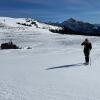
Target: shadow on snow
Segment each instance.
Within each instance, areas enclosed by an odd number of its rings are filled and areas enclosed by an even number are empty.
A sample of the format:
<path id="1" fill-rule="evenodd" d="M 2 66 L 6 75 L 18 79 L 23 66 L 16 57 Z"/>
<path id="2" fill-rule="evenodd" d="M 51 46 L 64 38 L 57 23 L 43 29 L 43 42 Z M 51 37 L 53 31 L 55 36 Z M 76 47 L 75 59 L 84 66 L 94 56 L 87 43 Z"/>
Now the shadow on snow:
<path id="1" fill-rule="evenodd" d="M 78 64 L 73 64 L 60 66 L 48 68 L 46 70 L 56 69 L 65 68 L 73 67 L 77 66 L 81 66 L 85 63 L 76 63 Z"/>

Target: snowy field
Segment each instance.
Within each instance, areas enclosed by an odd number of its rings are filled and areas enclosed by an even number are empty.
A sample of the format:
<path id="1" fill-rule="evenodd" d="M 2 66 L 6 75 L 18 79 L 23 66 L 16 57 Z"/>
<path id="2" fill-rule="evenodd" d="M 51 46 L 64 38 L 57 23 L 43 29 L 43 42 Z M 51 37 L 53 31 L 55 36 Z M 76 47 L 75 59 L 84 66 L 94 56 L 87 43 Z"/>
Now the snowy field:
<path id="1" fill-rule="evenodd" d="M 99 37 L 88 37 L 91 42 L 92 42 L 93 46 L 93 48 L 91 52 L 91 64 L 86 66 L 81 63 L 84 63 L 83 46 L 82 48 L 81 43 L 86 37 L 87 36 L 62 35 L 54 33 L 52 33 L 47 30 L 34 28 L 34 30 L 30 31 L 17 32 L 11 31 L 0 31 L 0 43 L 7 42 L 11 40 L 19 46 L 23 48 L 19 50 L 0 50 L 0 100 L 100 100 L 100 78 L 99 80 L 100 72 L 100 67 L 99 63 L 100 59 L 100 41 Z M 26 49 L 27 47 L 31 47 L 33 49 Z"/>

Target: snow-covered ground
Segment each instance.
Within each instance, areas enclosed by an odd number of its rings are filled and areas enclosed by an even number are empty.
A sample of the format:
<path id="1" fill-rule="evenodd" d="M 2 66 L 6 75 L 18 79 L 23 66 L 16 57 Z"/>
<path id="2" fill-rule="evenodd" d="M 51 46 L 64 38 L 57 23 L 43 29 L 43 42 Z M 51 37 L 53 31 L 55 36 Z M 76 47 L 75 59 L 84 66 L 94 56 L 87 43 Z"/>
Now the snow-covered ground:
<path id="1" fill-rule="evenodd" d="M 20 32 L 33 31 L 35 27 L 36 28 L 37 26 L 37 28 L 49 30 L 49 29 L 58 30 L 62 30 L 62 28 L 60 27 L 47 24 L 39 22 L 39 21 L 33 19 L 23 18 L 14 18 L 4 17 L 0 17 L 0 32 L 8 32 L 12 33 L 15 32 Z M 31 25 L 29 26 L 24 26 L 26 25 Z M 22 25 L 23 24 L 25 25 Z"/>
<path id="2" fill-rule="evenodd" d="M 12 32 L 8 30 L 5 33 L 4 31 L 0 32 L 0 43 L 7 42 L 11 40 L 19 46 L 23 48 L 19 50 L 0 50 L 0 100 L 100 100 L 100 78 L 99 80 L 100 72 L 100 67 L 99 63 L 100 57 L 100 41 L 99 37 L 88 37 L 92 43 L 93 44 L 93 48 L 91 52 L 91 65 L 86 65 L 88 66 L 83 65 L 84 61 L 83 48 L 80 44 L 86 37 L 87 36 L 62 35 L 54 33 L 52 33 L 45 29 L 41 29 L 37 28 L 34 27 L 34 30 L 23 31 L 15 32 L 15 30 Z M 33 49 L 26 49 L 27 47 L 31 47 Z"/>

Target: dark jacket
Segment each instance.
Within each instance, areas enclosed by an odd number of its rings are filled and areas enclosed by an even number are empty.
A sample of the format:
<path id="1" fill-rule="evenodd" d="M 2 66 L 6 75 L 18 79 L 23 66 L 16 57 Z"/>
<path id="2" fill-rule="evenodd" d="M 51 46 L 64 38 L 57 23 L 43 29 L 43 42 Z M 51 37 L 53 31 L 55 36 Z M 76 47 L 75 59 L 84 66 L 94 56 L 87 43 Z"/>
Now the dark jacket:
<path id="1" fill-rule="evenodd" d="M 84 52 L 85 56 L 89 56 L 90 50 L 92 49 L 92 45 L 89 41 L 85 41 L 80 45 L 84 45 Z"/>

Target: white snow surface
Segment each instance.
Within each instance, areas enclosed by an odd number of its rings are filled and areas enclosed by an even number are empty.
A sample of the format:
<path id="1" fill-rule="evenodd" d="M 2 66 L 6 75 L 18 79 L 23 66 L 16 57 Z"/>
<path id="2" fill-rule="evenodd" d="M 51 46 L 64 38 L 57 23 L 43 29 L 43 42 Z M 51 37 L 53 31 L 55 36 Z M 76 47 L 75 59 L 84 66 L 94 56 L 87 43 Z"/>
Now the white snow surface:
<path id="1" fill-rule="evenodd" d="M 23 48 L 22 49 L 16 50 L 0 50 L 0 100 L 100 100 L 100 78 L 99 80 L 100 72 L 100 67 L 99 63 L 100 57 L 100 41 L 99 37 L 93 37 L 69 35 L 62 35 L 54 33 L 52 33 L 45 29 L 41 29 L 37 28 L 34 27 L 34 30 L 26 31 L 20 31 L 16 32 L 13 28 L 12 31 L 6 29 L 6 33 L 3 28 L 1 33 L 0 31 L 0 43 L 7 42 L 11 40 L 19 46 Z M 91 64 L 87 65 L 83 65 L 84 61 L 83 46 L 82 48 L 81 44 L 85 38 L 89 38 L 93 45 L 93 48 L 91 52 Z M 33 49 L 26 49 L 27 47 L 31 47 Z"/>
<path id="2" fill-rule="evenodd" d="M 38 28 L 47 30 L 51 29 L 56 30 L 62 30 L 62 28 L 60 27 L 47 24 L 39 22 L 33 19 L 23 18 L 16 18 L 4 17 L 0 17 L 0 32 L 9 32 L 7 31 L 12 32 L 21 32 L 25 31 L 23 32 L 29 31 L 33 31 L 34 29 L 34 28 L 38 27 Z M 19 23 L 23 24 L 22 23 L 24 24 L 31 25 L 31 28 L 30 26 L 26 26 L 18 24 Z M 30 23 L 32 22 L 32 21 L 36 23 L 36 25 Z M 26 22 L 29 20 L 30 20 L 30 22 Z"/>

